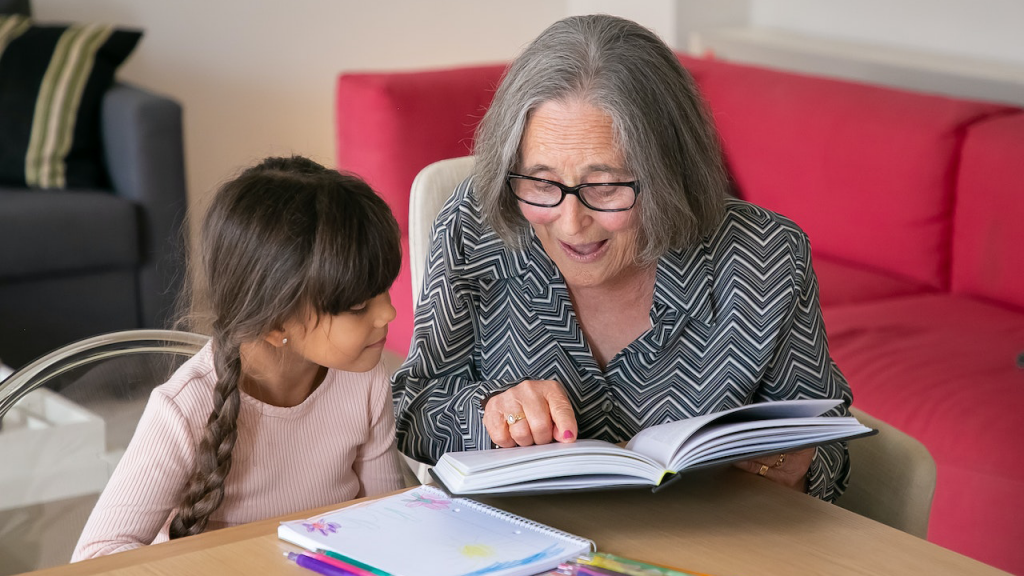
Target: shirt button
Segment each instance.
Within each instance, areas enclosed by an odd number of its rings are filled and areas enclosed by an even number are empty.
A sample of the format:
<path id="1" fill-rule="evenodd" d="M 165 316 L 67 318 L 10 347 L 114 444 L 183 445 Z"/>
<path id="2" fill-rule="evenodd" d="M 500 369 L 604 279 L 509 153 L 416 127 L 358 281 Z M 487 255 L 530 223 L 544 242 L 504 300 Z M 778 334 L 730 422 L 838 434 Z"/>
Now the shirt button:
<path id="1" fill-rule="evenodd" d="M 610 400 L 606 400 L 602 403 L 601 408 L 603 412 L 608 413 L 612 411 L 613 407 L 613 403 Z"/>

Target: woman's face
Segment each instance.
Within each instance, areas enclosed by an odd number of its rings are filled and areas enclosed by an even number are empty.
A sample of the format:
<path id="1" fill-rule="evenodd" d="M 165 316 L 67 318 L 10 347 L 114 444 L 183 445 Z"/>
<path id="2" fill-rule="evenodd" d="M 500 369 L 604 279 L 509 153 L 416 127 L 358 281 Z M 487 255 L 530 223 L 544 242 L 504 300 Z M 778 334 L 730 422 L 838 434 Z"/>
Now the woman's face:
<path id="1" fill-rule="evenodd" d="M 602 110 L 584 102 L 573 100 L 568 102 L 550 101 L 535 109 L 527 123 L 521 144 L 518 174 L 551 180 L 570 186 L 586 183 L 632 181 L 634 176 L 625 170 L 624 156 L 615 144 L 611 117 Z M 523 215 L 530 223 L 548 255 L 559 268 L 570 288 L 598 287 L 613 282 L 627 280 L 637 271 L 635 261 L 639 216 L 636 208 L 622 212 L 597 212 L 584 207 L 575 196 L 567 195 L 559 206 L 547 208 L 518 203 Z"/>

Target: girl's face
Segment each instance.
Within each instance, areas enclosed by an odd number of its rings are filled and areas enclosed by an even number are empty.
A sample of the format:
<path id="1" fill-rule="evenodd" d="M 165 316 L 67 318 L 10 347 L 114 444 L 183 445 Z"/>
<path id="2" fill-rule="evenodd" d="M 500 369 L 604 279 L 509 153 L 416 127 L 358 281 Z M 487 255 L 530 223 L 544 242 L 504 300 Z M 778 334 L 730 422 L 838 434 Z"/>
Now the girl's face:
<path id="1" fill-rule="evenodd" d="M 611 117 L 601 109 L 580 101 L 551 101 L 537 107 L 526 126 L 520 149 L 520 170 L 523 175 L 552 180 L 570 186 L 586 183 L 628 181 L 634 179 L 626 169 L 623 155 L 616 144 Z M 547 254 L 558 267 L 570 288 L 595 287 L 618 280 L 635 272 L 634 259 L 636 252 L 639 223 L 637 210 L 618 212 L 600 212 L 587 209 L 575 196 L 567 196 L 557 207 L 538 207 L 519 202 L 523 216 L 531 225 Z"/>
<path id="2" fill-rule="evenodd" d="M 396 310 L 391 304 L 389 293 L 385 292 L 336 316 L 318 316 L 312 312 L 304 323 L 293 322 L 285 325 L 285 331 L 289 339 L 288 348 L 295 351 L 309 361 L 324 367 L 353 372 L 365 372 L 374 368 L 379 362 L 386 340 L 389 323 L 396 317 Z"/>

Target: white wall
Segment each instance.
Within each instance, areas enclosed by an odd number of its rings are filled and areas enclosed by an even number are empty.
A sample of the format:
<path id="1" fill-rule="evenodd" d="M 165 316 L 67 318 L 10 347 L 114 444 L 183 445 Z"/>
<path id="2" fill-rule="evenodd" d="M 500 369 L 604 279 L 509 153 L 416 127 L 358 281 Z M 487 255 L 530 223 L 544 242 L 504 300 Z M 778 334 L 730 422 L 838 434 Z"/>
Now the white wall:
<path id="1" fill-rule="evenodd" d="M 833 38 L 852 39 L 881 46 L 904 45 L 938 53 L 945 51 L 1024 64 L 1024 3 L 1019 0 L 719 0 L 524 0 L 513 2 L 466 0 L 33 0 L 34 15 L 42 21 L 103 21 L 145 29 L 145 36 L 120 73 L 121 78 L 177 98 L 184 106 L 189 196 L 194 203 L 241 167 L 269 154 L 303 153 L 331 166 L 335 164 L 333 87 L 339 72 L 357 70 L 415 69 L 509 60 L 544 27 L 567 14 L 605 12 L 632 18 L 656 31 L 674 48 L 685 50 L 691 31 L 732 26 L 770 27 Z"/>
<path id="2" fill-rule="evenodd" d="M 336 76 L 342 71 L 374 69 L 410 69 L 507 60 L 549 24 L 564 15 L 564 3 L 544 0 L 520 0 L 514 3 L 467 0 L 398 0 L 376 1 L 332 0 L 33 0 L 34 16 L 41 21 L 109 22 L 144 29 L 145 35 L 118 77 L 176 98 L 184 106 L 187 172 L 190 198 L 193 204 L 242 167 L 270 154 L 301 153 L 334 167 L 334 96 Z"/>
<path id="3" fill-rule="evenodd" d="M 751 0 L 751 22 L 752 26 L 776 28 L 818 36 L 912 49 L 921 51 L 1014 63 L 1024 66 L 1024 3 L 1019 0 L 858 0 L 854 1 L 832 0 Z"/>
<path id="4" fill-rule="evenodd" d="M 863 0 L 852 2 L 836 0 L 748 0 L 748 15 L 737 14 L 739 0 L 702 6 L 724 22 L 716 26 L 713 17 L 703 13 L 697 21 L 706 20 L 709 25 L 691 30 L 686 48 L 697 54 L 712 52 L 724 59 L 803 72 L 807 74 L 836 77 L 956 97 L 1024 105 L 1024 2 L 1013 0 Z M 698 0 L 679 0 L 684 5 Z"/>
<path id="5" fill-rule="evenodd" d="M 565 15 L 581 15 L 599 13 L 611 14 L 632 20 L 646 26 L 660 36 L 663 41 L 670 46 L 677 47 L 678 34 L 677 30 L 678 22 L 676 17 L 679 0 L 565 0 Z"/>
<path id="6" fill-rule="evenodd" d="M 698 32 L 722 28 L 744 27 L 749 25 L 751 16 L 751 0 L 716 0 L 712 3 L 705 0 L 678 0 L 678 7 L 676 31 L 677 35 L 676 48 L 680 50 L 688 50 L 694 53 L 701 53 L 700 47 L 693 45 L 698 41 L 696 37 Z"/>

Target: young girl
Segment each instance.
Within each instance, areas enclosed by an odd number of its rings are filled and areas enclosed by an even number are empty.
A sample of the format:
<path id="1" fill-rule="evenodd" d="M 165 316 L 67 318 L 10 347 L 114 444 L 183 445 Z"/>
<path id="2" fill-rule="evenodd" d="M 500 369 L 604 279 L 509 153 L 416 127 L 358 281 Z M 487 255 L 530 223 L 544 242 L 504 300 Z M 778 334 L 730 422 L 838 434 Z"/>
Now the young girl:
<path id="1" fill-rule="evenodd" d="M 197 285 L 210 304 L 212 341 L 153 392 L 131 442 L 90 517 L 74 553 L 73 561 L 123 551 L 155 542 L 399 489 L 403 481 L 393 445 L 395 429 L 388 374 L 380 360 L 390 322 L 396 315 L 386 292 L 398 274 L 400 261 L 399 229 L 387 205 L 361 179 L 324 168 L 306 158 L 269 158 L 222 187 L 211 204 L 202 228 L 202 280 Z"/>

